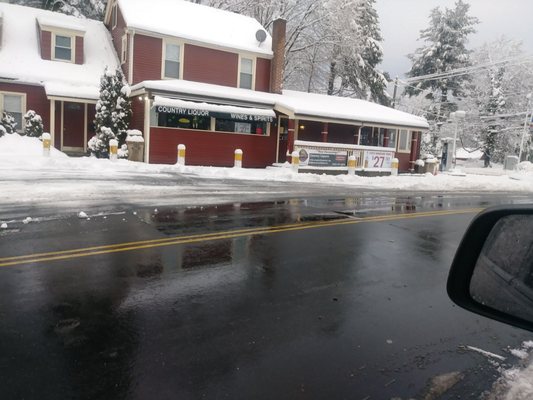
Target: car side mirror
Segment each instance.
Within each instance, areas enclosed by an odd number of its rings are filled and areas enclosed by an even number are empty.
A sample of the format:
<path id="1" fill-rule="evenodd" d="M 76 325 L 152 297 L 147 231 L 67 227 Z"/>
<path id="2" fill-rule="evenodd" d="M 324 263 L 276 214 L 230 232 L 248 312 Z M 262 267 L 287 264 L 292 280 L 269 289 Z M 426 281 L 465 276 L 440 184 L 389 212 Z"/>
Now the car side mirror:
<path id="1" fill-rule="evenodd" d="M 465 234 L 453 261 L 447 283 L 448 296 L 458 305 L 468 310 L 533 332 L 533 207 L 517 206 L 496 207 L 485 210 L 475 217 Z"/>

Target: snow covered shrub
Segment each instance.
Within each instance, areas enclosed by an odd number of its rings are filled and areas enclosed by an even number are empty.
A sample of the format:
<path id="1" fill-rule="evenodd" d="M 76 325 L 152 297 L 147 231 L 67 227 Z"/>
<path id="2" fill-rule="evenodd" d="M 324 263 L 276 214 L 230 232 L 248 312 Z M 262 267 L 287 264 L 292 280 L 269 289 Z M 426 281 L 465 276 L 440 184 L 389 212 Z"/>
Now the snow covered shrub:
<path id="1" fill-rule="evenodd" d="M 4 136 L 7 132 L 5 128 L 4 129 L 3 125 L 0 124 L 0 137 Z"/>
<path id="2" fill-rule="evenodd" d="M 5 132 L 11 134 L 16 132 L 16 126 L 17 124 L 13 116 L 5 112 L 4 112 L 1 120 L 0 121 L 0 126 L 4 127 Z"/>
<path id="3" fill-rule="evenodd" d="M 128 148 L 126 144 L 123 144 L 119 149 L 118 147 L 117 154 L 118 158 L 123 159 L 127 159 L 129 154 Z"/>
<path id="4" fill-rule="evenodd" d="M 40 138 L 43 132 L 43 124 L 41 116 L 34 111 L 30 109 L 24 116 L 25 125 L 24 130 L 24 134 L 27 136 Z"/>
<path id="5" fill-rule="evenodd" d="M 88 148 L 90 151 L 90 153 L 98 158 L 109 158 L 109 141 L 116 138 L 116 137 L 111 129 L 103 126 L 98 133 L 89 140 L 88 144 Z"/>
<path id="6" fill-rule="evenodd" d="M 96 105 L 96 113 L 94 122 L 96 135 L 89 141 L 88 146 L 91 153 L 98 157 L 108 157 L 108 144 L 110 139 L 117 139 L 119 143 L 119 149 L 125 142 L 131 116 L 131 100 L 129 99 L 130 89 L 120 69 L 113 71 L 106 67 L 100 82 L 100 98 Z"/>

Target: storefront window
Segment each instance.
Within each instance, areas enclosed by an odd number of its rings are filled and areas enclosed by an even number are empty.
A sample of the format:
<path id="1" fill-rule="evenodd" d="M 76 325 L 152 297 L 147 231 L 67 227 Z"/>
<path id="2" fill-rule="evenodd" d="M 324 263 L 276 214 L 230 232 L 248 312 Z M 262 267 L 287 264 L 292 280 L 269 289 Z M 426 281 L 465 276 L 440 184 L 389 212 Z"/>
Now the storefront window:
<path id="1" fill-rule="evenodd" d="M 411 138 L 410 131 L 406 130 L 400 130 L 399 133 L 399 140 L 398 151 L 403 152 L 410 152 L 411 148 Z"/>
<path id="2" fill-rule="evenodd" d="M 396 149 L 397 131 L 396 129 L 389 129 L 388 132 L 389 140 L 388 145 L 387 147 Z"/>
<path id="3" fill-rule="evenodd" d="M 11 115 L 15 119 L 17 132 L 23 129 L 23 95 L 8 94 L 0 95 L 0 117 L 3 111 Z"/>
<path id="4" fill-rule="evenodd" d="M 250 134 L 265 135 L 267 134 L 267 123 L 258 121 L 249 121 L 245 122 L 237 120 L 230 119 L 226 119 L 216 118 L 215 129 L 216 131 L 227 132 L 246 133 Z"/>
<path id="5" fill-rule="evenodd" d="M 192 116 L 184 114 L 164 113 L 158 113 L 158 127 L 166 127 L 188 129 L 210 130 L 211 121 L 211 117 L 199 116 Z"/>

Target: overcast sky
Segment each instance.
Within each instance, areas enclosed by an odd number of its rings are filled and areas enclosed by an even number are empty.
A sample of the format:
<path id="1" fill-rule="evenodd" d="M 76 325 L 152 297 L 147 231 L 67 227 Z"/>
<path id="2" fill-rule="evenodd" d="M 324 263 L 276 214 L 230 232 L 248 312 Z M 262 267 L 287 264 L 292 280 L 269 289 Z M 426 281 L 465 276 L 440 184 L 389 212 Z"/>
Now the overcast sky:
<path id="1" fill-rule="evenodd" d="M 423 42 L 417 41 L 420 30 L 428 27 L 430 11 L 437 6 L 450 8 L 454 6 L 455 0 L 376 0 L 376 8 L 379 15 L 382 33 L 384 37 L 384 60 L 381 67 L 384 71 L 388 71 L 392 77 L 397 75 L 401 77 L 410 69 L 410 62 L 405 55 L 415 51 Z M 471 5 L 470 15 L 477 17 L 480 21 L 477 27 L 478 32 L 471 37 L 470 49 L 496 39 L 502 35 L 522 41 L 526 52 L 533 55 L 533 0 L 465 0 Z"/>

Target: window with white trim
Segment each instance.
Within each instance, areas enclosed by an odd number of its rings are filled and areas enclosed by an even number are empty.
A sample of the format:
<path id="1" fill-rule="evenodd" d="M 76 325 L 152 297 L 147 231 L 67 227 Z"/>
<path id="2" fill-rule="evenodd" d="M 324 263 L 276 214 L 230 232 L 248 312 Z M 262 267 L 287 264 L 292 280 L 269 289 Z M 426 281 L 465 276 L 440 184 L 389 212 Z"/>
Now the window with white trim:
<path id="1" fill-rule="evenodd" d="M 117 16 L 118 14 L 117 5 L 115 2 L 112 7 L 112 12 L 111 19 L 112 29 L 114 29 L 117 25 Z"/>
<path id="2" fill-rule="evenodd" d="M 403 129 L 402 128 L 399 132 L 398 151 L 406 153 L 411 151 L 411 132 L 407 130 Z"/>
<path id="3" fill-rule="evenodd" d="M 240 67 L 239 86 L 240 88 L 249 89 L 253 89 L 253 65 L 254 63 L 252 59 L 241 57 L 240 60 Z"/>
<path id="4" fill-rule="evenodd" d="M 127 60 L 127 55 L 128 47 L 127 36 L 126 34 L 122 36 L 121 47 L 121 64 L 124 64 Z"/>
<path id="5" fill-rule="evenodd" d="M 53 53 L 52 58 L 55 60 L 59 60 L 64 61 L 73 62 L 73 43 L 74 41 L 72 36 L 68 36 L 64 35 L 54 34 Z"/>
<path id="6" fill-rule="evenodd" d="M 25 105 L 25 97 L 23 94 L 5 93 L 0 93 L 0 118 L 2 117 L 4 112 L 11 115 L 15 120 L 16 124 L 16 130 L 20 132 L 23 128 L 23 117 Z"/>
<path id="7" fill-rule="evenodd" d="M 171 43 L 165 43 L 164 68 L 163 77 L 166 78 L 176 79 L 180 79 L 181 61 L 181 47 L 179 44 Z"/>

